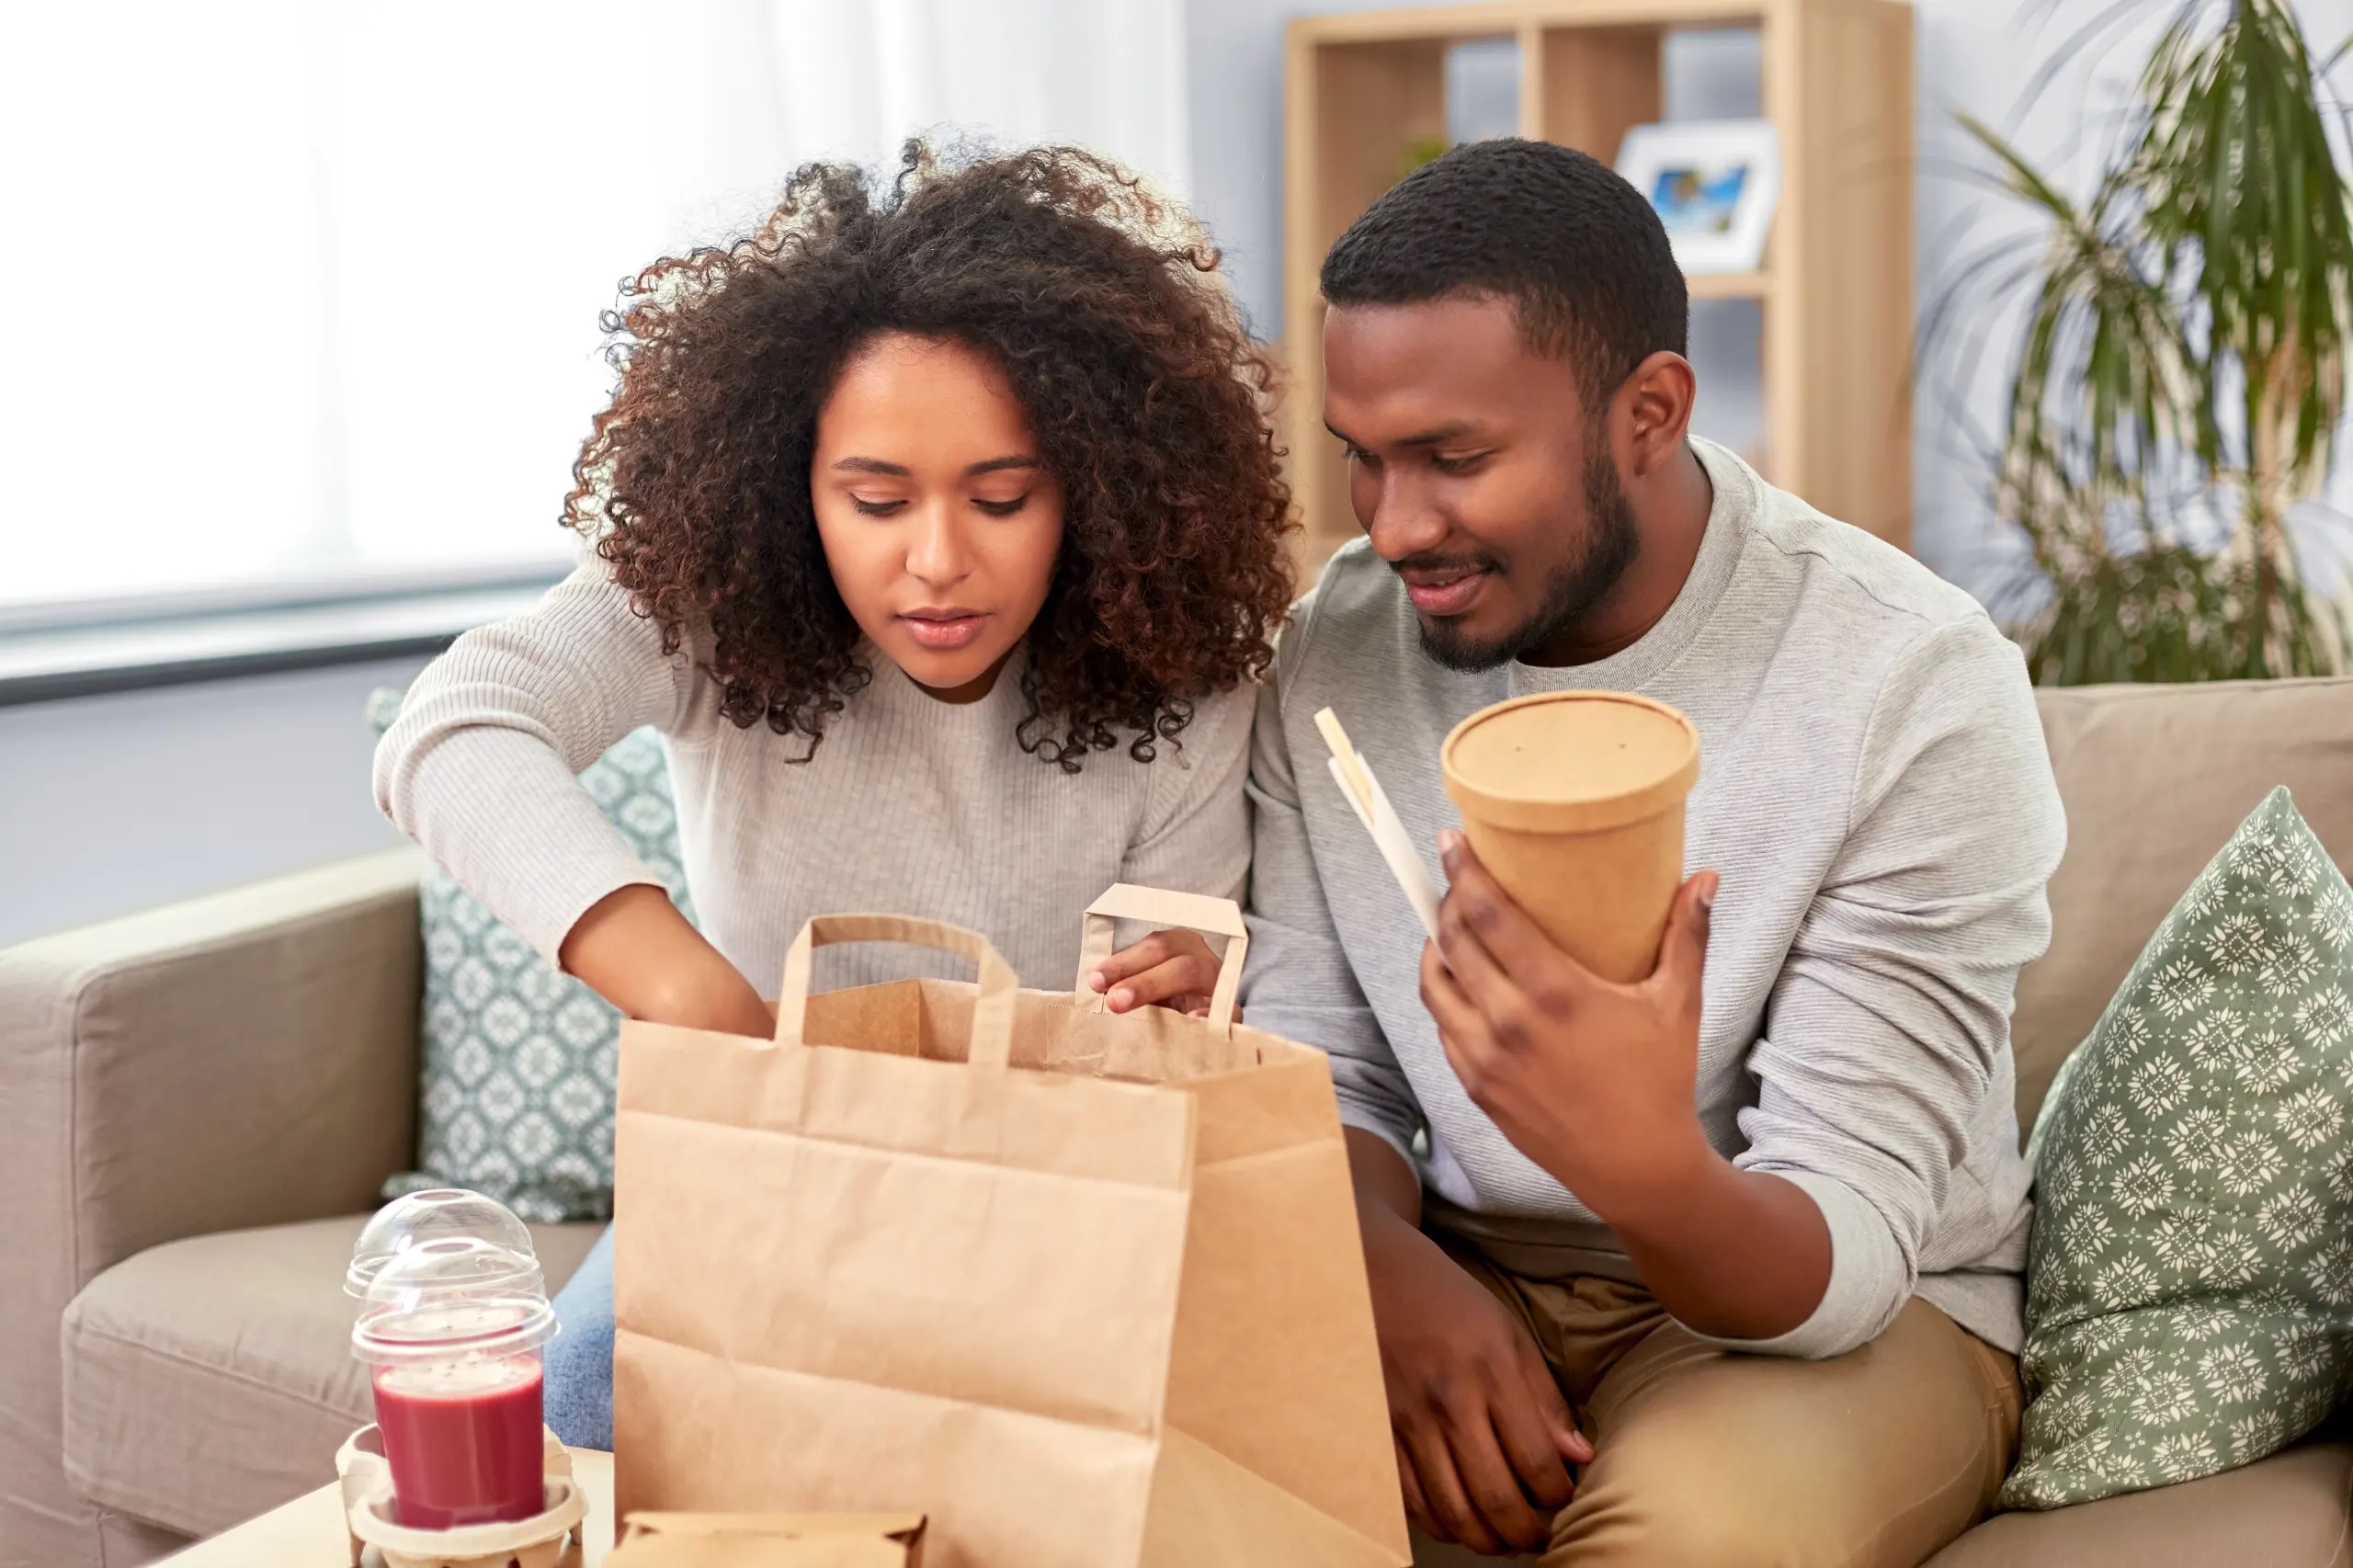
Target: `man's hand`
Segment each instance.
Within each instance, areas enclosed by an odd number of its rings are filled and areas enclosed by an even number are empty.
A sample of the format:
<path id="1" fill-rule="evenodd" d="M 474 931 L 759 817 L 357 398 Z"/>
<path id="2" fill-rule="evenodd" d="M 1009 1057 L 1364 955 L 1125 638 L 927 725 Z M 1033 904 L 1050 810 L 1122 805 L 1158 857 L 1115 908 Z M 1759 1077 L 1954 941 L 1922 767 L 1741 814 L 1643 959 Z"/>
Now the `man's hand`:
<path id="1" fill-rule="evenodd" d="M 1437 940 L 1425 949 L 1420 986 L 1449 1062 L 1470 1096 L 1512 1143 L 1611 1224 L 1643 1212 L 1688 1180 L 1697 1166 L 1712 1157 L 1694 1109 L 1703 972 L 1717 876 L 1706 870 L 1687 881 L 1672 904 L 1654 974 L 1631 985 L 1605 982 L 1555 946 L 1486 871 L 1460 833 L 1441 839 L 1449 881 Z"/>
<path id="2" fill-rule="evenodd" d="M 1783 1176 L 1737 1168 L 1709 1144 L 1694 1107 L 1703 971 L 1717 875 L 1705 870 L 1686 881 L 1671 906 L 1654 974 L 1631 985 L 1602 981 L 1557 948 L 1499 887 L 1458 833 L 1442 841 L 1450 886 L 1441 911 L 1440 937 L 1424 949 L 1421 987 L 1449 1062 L 1471 1097 L 1512 1143 L 1608 1223 L 1651 1292 L 1677 1320 L 1699 1333 L 1736 1339 L 1771 1339 L 1802 1324 L 1825 1297 L 1833 1261 L 1828 1226 L 1813 1197 Z"/>
<path id="3" fill-rule="evenodd" d="M 1136 944 L 1113 955 L 1086 978 L 1091 990 L 1106 995 L 1108 1011 L 1122 1014 L 1142 1006 L 1156 1005 L 1206 1018 L 1222 963 L 1201 936 L 1183 929 L 1157 931 Z"/>
<path id="4" fill-rule="evenodd" d="M 1552 1371 L 1528 1332 L 1499 1301 L 1416 1228 L 1408 1211 L 1418 1200 L 1415 1176 L 1394 1150 L 1370 1132 L 1347 1131 L 1383 1369 L 1406 1511 L 1427 1534 L 1491 1555 L 1547 1546 L 1552 1517 L 1574 1494 L 1569 1465 L 1591 1460 L 1593 1448 L 1576 1430 Z"/>

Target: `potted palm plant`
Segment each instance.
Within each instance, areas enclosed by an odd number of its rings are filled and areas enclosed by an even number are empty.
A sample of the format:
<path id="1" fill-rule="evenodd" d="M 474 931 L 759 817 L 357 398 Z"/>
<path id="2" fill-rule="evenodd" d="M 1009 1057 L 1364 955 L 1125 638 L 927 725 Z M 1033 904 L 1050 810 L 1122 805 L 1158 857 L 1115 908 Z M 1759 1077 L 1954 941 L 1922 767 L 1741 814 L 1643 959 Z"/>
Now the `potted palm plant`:
<path id="1" fill-rule="evenodd" d="M 2336 672 L 2347 664 L 2343 617 L 2301 569 L 2290 509 L 2318 494 L 2330 474 L 2347 405 L 2346 355 L 2353 326 L 2353 190 L 2348 187 L 2346 118 L 2288 0 L 2177 0 L 2138 85 L 2128 119 L 2080 200 L 1995 130 L 1964 115 L 1961 124 L 1992 155 L 1998 187 L 2048 222 L 2044 233 L 1991 243 L 1965 260 L 1923 327 L 1927 350 L 1951 349 L 1992 309 L 2024 310 L 2009 380 L 2009 415 L 1990 464 L 1996 511 L 2028 543 L 2028 570 L 1995 599 L 2040 684 L 2260 677 Z"/>

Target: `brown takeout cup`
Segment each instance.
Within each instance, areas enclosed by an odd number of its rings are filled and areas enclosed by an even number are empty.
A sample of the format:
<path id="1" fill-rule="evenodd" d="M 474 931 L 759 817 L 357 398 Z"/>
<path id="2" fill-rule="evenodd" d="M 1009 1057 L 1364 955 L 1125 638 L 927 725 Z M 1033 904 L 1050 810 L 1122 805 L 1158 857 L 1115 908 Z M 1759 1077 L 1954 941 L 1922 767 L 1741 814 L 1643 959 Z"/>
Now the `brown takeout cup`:
<path id="1" fill-rule="evenodd" d="M 1493 706 L 1465 719 L 1447 737 L 1441 756 L 1446 787 L 1479 860 L 1561 949 L 1605 979 L 1629 983 L 1651 973 L 1671 902 L 1683 878 L 1686 800 L 1699 773 L 1699 737 L 1689 720 L 1671 707 L 1635 696 L 1607 691 L 1566 691 L 1525 697 Z"/>

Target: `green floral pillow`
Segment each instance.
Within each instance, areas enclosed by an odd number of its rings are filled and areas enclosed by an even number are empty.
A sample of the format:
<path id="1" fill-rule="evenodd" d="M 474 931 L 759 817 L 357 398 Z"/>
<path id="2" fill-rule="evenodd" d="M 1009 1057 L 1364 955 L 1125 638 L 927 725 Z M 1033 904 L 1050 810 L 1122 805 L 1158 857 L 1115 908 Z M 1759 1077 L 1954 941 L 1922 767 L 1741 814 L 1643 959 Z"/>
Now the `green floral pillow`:
<path id="1" fill-rule="evenodd" d="M 2022 1369 L 2029 1397 L 2020 1460 L 2002 1495 L 2008 1508 L 2049 1508 L 2204 1476 L 2266 1457 L 2315 1426 L 2353 1386 L 2353 894 L 2281 789 L 2245 821 L 2163 923 L 2075 1058 L 2042 1125 Z"/>
<path id="2" fill-rule="evenodd" d="M 418 1171 L 393 1176 L 384 1196 L 452 1185 L 484 1192 L 535 1223 L 610 1217 L 619 1013 L 582 983 L 561 972 L 437 867 L 421 880 L 419 893 L 425 963 Z M 643 864 L 663 879 L 679 907 L 690 917 L 665 760 L 657 733 L 645 728 L 624 738 L 581 774 L 581 782 Z M 379 734 L 397 717 L 402 693 L 385 687 L 369 696 L 367 717 Z"/>

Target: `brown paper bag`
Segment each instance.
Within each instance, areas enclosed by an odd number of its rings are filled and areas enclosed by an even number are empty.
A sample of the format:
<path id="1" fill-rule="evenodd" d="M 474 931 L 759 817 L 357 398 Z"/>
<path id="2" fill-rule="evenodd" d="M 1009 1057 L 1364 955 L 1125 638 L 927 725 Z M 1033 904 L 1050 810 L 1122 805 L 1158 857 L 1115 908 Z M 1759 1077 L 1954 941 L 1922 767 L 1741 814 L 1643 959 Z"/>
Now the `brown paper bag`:
<path id="1" fill-rule="evenodd" d="M 1232 903 L 1118 886 L 1087 913 L 1079 975 L 1109 953 L 1114 918 L 1194 928 L 1230 938 L 1209 1021 L 1154 1008 L 1112 1016 L 1094 994 L 1019 990 L 1002 959 L 973 933 L 907 918 L 850 915 L 811 921 L 789 953 L 774 1041 L 630 1022 L 622 1029 L 617 1158 L 615 1422 L 619 1509 L 923 1510 L 932 1568 L 1391 1568 L 1410 1560 L 1344 1145 L 1324 1055 L 1232 1021 L 1246 937 Z M 914 980 L 809 995 L 813 949 L 844 940 L 918 942 L 975 960 L 978 983 Z"/>
<path id="2" fill-rule="evenodd" d="M 926 1521 L 920 1514 L 852 1515 L 787 1515 L 643 1513 L 630 1516 L 619 1548 L 606 1559 L 607 1568 L 921 1568 Z"/>

